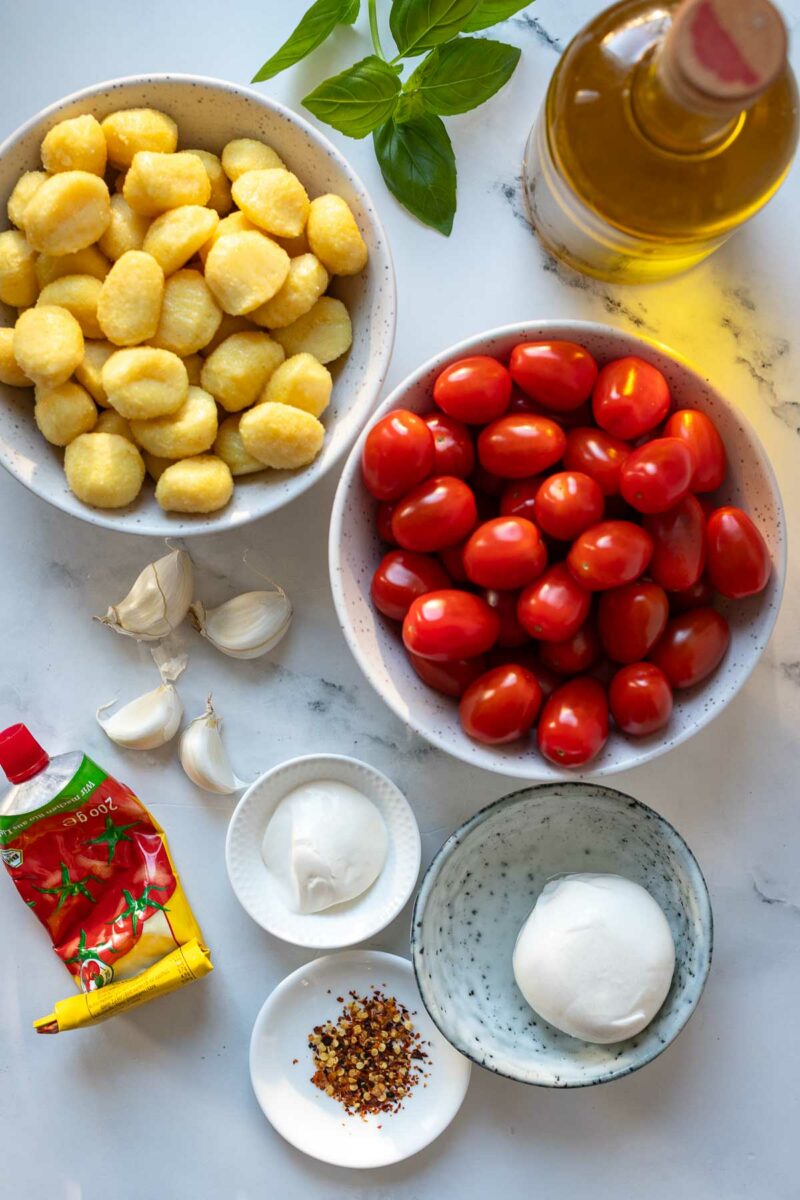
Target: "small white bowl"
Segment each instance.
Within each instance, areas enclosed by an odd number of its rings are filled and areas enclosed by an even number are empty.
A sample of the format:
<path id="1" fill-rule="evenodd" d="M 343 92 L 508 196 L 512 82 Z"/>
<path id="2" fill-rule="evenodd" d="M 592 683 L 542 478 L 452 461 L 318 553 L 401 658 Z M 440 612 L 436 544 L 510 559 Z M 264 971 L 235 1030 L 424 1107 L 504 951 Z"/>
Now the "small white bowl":
<path id="1" fill-rule="evenodd" d="M 410 961 L 387 953 L 364 950 L 328 955 L 294 971 L 267 998 L 256 1020 L 250 1043 L 250 1076 L 259 1105 L 277 1132 L 302 1152 L 327 1163 L 350 1168 L 376 1168 L 400 1161 L 422 1150 L 444 1131 L 459 1111 L 469 1083 L 471 1064 L 441 1036 L 422 1005 Z M 375 986 L 407 1007 L 431 1057 L 424 1067 L 427 1078 L 411 1092 L 399 1112 L 361 1117 L 346 1114 L 341 1105 L 310 1082 L 313 1067 L 307 1039 L 314 1027 L 336 1017 L 343 1006 L 336 997 L 347 997 L 351 990 L 363 996 Z"/>
<path id="2" fill-rule="evenodd" d="M 710 969 L 713 941 L 713 920 L 706 882 L 690 848 L 666 819 L 628 795 L 592 783 L 560 783 L 528 788 L 505 797 L 477 813 L 454 832 L 437 853 L 420 886 L 412 923 L 411 956 L 422 998 L 437 1027 L 458 1050 L 486 1069 L 523 1083 L 559 1088 L 580 1087 L 609 1082 L 641 1068 L 663 1052 L 684 1028 L 699 1002 Z M 588 1043 L 557 1030 L 529 1007 L 514 979 L 512 959 L 516 937 L 546 882 L 557 876 L 584 872 L 617 874 L 643 885 L 663 910 L 675 941 L 676 965 L 668 995 L 654 1019 L 635 1037 L 608 1045 Z"/>
<path id="3" fill-rule="evenodd" d="M 270 770 L 249 786 L 232 815 L 226 840 L 226 865 L 231 885 L 241 905 L 262 928 L 286 942 L 308 948 L 329 949 L 353 945 L 377 934 L 397 916 L 413 892 L 419 873 L 421 858 L 420 832 L 408 800 L 390 780 L 370 765 L 346 756 L 319 754 L 294 758 Z M 376 805 L 384 820 L 388 835 L 387 859 L 381 874 L 370 887 L 358 897 L 320 913 L 300 914 L 288 909 L 260 854 L 265 830 L 280 800 L 300 785 L 326 779 L 338 780 L 360 791 Z"/>
<path id="4" fill-rule="evenodd" d="M 719 503 L 740 504 L 754 519 L 765 537 L 773 563 L 772 575 L 765 592 L 746 601 L 723 605 L 731 628 L 731 646 L 716 673 L 702 684 L 678 693 L 672 718 L 667 729 L 644 738 L 628 738 L 615 729 L 601 754 L 587 766 L 586 775 L 603 776 L 643 764 L 685 741 L 713 719 L 741 689 L 762 654 L 772 632 L 782 596 L 786 566 L 785 518 L 777 482 L 767 455 L 743 413 L 683 358 L 658 342 L 600 324 L 580 321 L 537 321 L 506 326 L 468 338 L 426 362 L 398 386 L 376 411 L 369 426 L 392 410 L 403 407 L 422 414 L 433 409 L 432 388 L 436 376 L 449 363 L 467 355 L 488 354 L 505 360 L 515 344 L 526 340 L 563 339 L 581 343 L 602 364 L 620 356 L 636 354 L 658 367 L 668 379 L 674 404 L 704 411 L 715 420 L 728 452 L 728 476 L 717 494 Z M 375 530 L 375 503 L 361 480 L 360 461 L 367 428 L 352 451 L 341 475 L 332 511 L 329 540 L 331 586 L 339 620 L 350 649 L 369 682 L 401 720 L 434 745 L 464 761 L 504 775 L 534 781 L 584 777 L 585 773 L 554 767 L 539 754 L 534 739 L 493 748 L 468 738 L 459 723 L 457 703 L 428 688 L 415 673 L 402 646 L 398 625 L 377 613 L 370 600 L 371 578 L 385 550 Z"/>
<path id="5" fill-rule="evenodd" d="M 99 119 L 120 108 L 147 106 L 165 111 L 178 122 L 181 146 L 204 148 L 219 153 L 227 140 L 248 136 L 269 142 L 303 182 L 312 197 L 331 191 L 342 195 L 351 206 L 369 249 L 369 264 L 358 276 L 336 279 L 331 290 L 345 302 L 352 316 L 353 344 L 346 356 L 333 366 L 334 388 L 330 405 L 323 417 L 327 436 L 316 462 L 299 471 L 269 471 L 237 479 L 232 501 L 222 510 L 205 516 L 165 513 L 157 504 L 149 477 L 136 501 L 125 509 L 104 510 L 87 507 L 68 490 L 63 469 L 63 452 L 47 443 L 34 425 L 29 391 L 0 384 L 0 463 L 33 492 L 55 506 L 96 526 L 155 536 L 184 536 L 232 529 L 278 510 L 311 487 L 332 467 L 357 436 L 377 400 L 388 367 L 394 341 L 396 300 L 394 271 L 386 234 L 370 197 L 357 174 L 330 141 L 296 113 L 254 89 L 198 75 L 139 75 L 100 83 L 65 98 L 44 109 L 0 144 L 0 223 L 5 228 L 6 201 L 21 173 L 41 167 L 40 144 L 47 131 L 60 120 L 91 112 Z M 15 311 L 0 304 L 0 326 L 14 323 Z"/>

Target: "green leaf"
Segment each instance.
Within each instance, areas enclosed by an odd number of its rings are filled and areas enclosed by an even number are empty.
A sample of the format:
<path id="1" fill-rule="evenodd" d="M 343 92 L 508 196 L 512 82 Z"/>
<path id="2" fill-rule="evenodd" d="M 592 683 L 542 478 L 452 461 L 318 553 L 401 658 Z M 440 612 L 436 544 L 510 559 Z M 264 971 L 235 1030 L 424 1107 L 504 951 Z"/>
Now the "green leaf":
<path id="1" fill-rule="evenodd" d="M 392 117 L 401 88 L 397 74 L 393 68 L 375 55 L 365 58 L 339 74 L 325 81 L 304 98 L 303 103 L 316 117 L 350 137 L 362 138 Z"/>
<path id="2" fill-rule="evenodd" d="M 315 0 L 287 40 L 263 65 L 253 78 L 252 82 L 261 82 L 271 78 L 300 61 L 325 41 L 338 24 L 352 24 L 358 15 L 361 0 Z"/>
<path id="3" fill-rule="evenodd" d="M 478 4 L 462 28 L 463 32 L 475 32 L 489 27 L 505 20 L 529 5 L 530 0 L 479 0 Z"/>
<path id="4" fill-rule="evenodd" d="M 425 113 L 399 125 L 393 119 L 377 129 L 373 135 L 376 155 L 387 187 L 404 206 L 421 221 L 446 235 L 450 234 L 456 209 L 456 164 L 449 137 L 441 119 L 433 113 Z"/>
<path id="5" fill-rule="evenodd" d="M 463 29 L 480 0 L 393 0 L 390 15 L 390 28 L 401 57 L 414 57 L 455 36 Z"/>
<path id="6" fill-rule="evenodd" d="M 405 91 L 419 95 L 429 110 L 443 116 L 466 112 L 482 104 L 498 91 L 510 78 L 522 53 L 518 48 L 493 40 L 469 38 L 459 38 L 433 50 L 406 82 Z"/>

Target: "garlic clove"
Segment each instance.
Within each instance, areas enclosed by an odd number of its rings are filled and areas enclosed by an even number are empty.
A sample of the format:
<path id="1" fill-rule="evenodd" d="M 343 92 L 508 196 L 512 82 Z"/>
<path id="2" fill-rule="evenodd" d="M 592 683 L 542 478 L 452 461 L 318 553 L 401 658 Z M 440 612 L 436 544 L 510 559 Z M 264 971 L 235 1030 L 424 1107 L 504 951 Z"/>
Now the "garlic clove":
<path id="1" fill-rule="evenodd" d="M 112 741 L 127 748 L 142 750 L 154 749 L 164 745 L 177 733 L 183 714 L 183 707 L 177 692 L 172 684 L 163 684 L 157 688 L 131 701 L 109 717 L 104 718 L 99 715 L 116 701 L 103 705 L 97 710 L 96 717 L 103 730 Z"/>
<path id="2" fill-rule="evenodd" d="M 106 615 L 97 619 L 121 634 L 147 641 L 160 639 L 170 634 L 183 620 L 189 608 L 193 590 L 193 571 L 191 559 L 185 550 L 174 550 L 143 569 L 125 598 L 108 609 Z"/>
<path id="3" fill-rule="evenodd" d="M 189 608 L 190 619 L 197 630 L 219 650 L 232 657 L 243 659 L 259 657 L 275 647 L 287 632 L 292 618 L 292 605 L 284 590 L 276 585 L 272 590 L 250 592 L 235 597 L 216 608 L 207 610 L 201 601 L 195 601 Z"/>
<path id="4" fill-rule="evenodd" d="M 180 760 L 186 774 L 199 787 L 215 794 L 230 794 L 248 785 L 236 776 L 231 765 L 220 735 L 221 722 L 213 708 L 210 695 L 204 713 L 192 721 L 182 734 L 180 745 Z"/>

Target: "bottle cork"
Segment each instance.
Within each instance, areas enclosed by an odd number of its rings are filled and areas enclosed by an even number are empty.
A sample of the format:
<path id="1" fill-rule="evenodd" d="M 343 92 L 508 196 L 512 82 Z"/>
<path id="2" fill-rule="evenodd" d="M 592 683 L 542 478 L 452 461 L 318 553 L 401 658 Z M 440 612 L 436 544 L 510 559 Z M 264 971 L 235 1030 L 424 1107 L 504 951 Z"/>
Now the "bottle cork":
<path id="1" fill-rule="evenodd" d="M 687 106 L 711 112 L 734 113 L 748 107 L 778 78 L 785 66 L 787 51 L 787 31 L 781 15 L 769 0 L 686 0 L 678 8 L 664 46 L 661 64 L 675 98 Z"/>

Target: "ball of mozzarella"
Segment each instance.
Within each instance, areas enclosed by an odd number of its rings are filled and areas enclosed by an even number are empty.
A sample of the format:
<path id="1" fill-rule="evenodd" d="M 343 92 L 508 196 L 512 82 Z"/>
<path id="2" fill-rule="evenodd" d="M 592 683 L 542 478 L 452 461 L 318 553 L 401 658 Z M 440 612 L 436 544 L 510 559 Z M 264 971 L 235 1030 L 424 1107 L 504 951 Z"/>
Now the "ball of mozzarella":
<path id="1" fill-rule="evenodd" d="M 513 957 L 515 979 L 526 1000 L 538 1014 L 561 1031 L 587 1042 L 607 1044 L 633 1037 L 648 1025 L 663 1003 L 669 989 L 675 965 L 675 948 L 670 928 L 661 908 L 645 889 L 633 881 L 611 874 L 575 874 L 551 881 L 544 888 L 518 936 Z"/>

